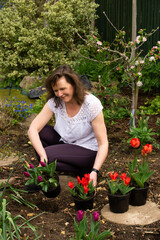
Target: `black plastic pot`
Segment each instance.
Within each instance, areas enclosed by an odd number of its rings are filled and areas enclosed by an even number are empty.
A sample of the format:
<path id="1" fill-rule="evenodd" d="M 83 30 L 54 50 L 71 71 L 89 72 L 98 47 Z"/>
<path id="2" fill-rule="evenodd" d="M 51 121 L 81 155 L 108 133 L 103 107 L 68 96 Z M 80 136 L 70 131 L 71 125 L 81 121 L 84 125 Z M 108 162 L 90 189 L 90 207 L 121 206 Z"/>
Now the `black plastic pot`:
<path id="1" fill-rule="evenodd" d="M 141 188 L 137 187 L 132 190 L 130 195 L 129 204 L 133 206 L 141 206 L 146 204 L 147 197 L 149 186 L 149 184 L 147 183 L 145 183 L 145 187 L 143 188 Z"/>
<path id="2" fill-rule="evenodd" d="M 94 192 L 90 194 L 90 196 L 86 199 L 82 199 L 76 196 L 73 196 L 73 197 L 75 204 L 75 208 L 78 210 L 85 210 L 89 209 L 89 210 L 93 209 L 93 203 L 95 194 L 95 190 Z"/>
<path id="3" fill-rule="evenodd" d="M 128 211 L 129 206 L 129 202 L 130 192 L 125 195 L 117 194 L 118 195 L 113 195 L 110 193 L 108 193 L 109 203 L 110 211 L 116 213 L 123 213 L 127 211 Z"/>
<path id="4" fill-rule="evenodd" d="M 46 192 L 42 190 L 43 194 L 48 198 L 53 198 L 57 197 L 60 193 L 61 191 L 61 187 L 59 181 L 59 176 L 55 173 L 54 172 L 54 176 L 57 181 L 57 185 L 55 188 L 53 185 L 50 187 L 49 187 L 47 192 Z"/>

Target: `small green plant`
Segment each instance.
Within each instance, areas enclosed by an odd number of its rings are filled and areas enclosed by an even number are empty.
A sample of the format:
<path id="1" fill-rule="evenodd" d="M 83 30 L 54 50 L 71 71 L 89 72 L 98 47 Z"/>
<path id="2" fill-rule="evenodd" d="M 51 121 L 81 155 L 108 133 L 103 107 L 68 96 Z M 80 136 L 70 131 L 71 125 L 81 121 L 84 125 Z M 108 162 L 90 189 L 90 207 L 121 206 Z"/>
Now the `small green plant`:
<path id="1" fill-rule="evenodd" d="M 7 209 L 8 200 L 14 200 L 18 202 L 19 203 L 24 204 L 32 208 L 37 206 L 24 200 L 18 192 L 19 191 L 15 189 L 8 184 L 10 178 L 16 166 L 14 166 L 4 186 L 3 185 L 3 190 L 2 187 L 3 183 L 3 181 L 0 185 L 0 189 L 2 189 L 2 191 L 2 193 L 0 195 L 0 239 L 5 240 L 20 240 L 21 238 L 21 230 L 24 229 L 30 229 L 34 232 L 35 236 L 35 239 L 40 239 L 41 237 L 41 235 L 38 236 L 37 231 L 37 227 L 33 226 L 30 222 L 35 218 L 40 216 L 42 214 L 37 215 L 37 216 L 27 220 L 22 216 L 21 215 L 17 215 L 13 217 L 11 213 Z M 14 192 L 9 194 L 7 193 L 6 192 L 6 188 L 9 187 L 9 190 Z M 4 195 L 6 195 L 10 197 L 6 199 L 4 198 Z M 19 224 L 19 220 L 23 220 L 21 222 L 21 224 Z M 26 239 L 28 239 L 29 236 L 28 235 Z"/>
<path id="2" fill-rule="evenodd" d="M 131 137 L 127 142 L 129 143 L 130 142 L 132 138 L 138 138 L 140 141 L 142 145 L 144 145 L 149 142 L 150 143 L 154 141 L 154 140 L 151 136 L 155 135 L 157 133 L 153 132 L 152 133 L 152 128 L 148 129 L 148 124 L 149 116 L 145 119 L 143 115 L 138 121 L 138 126 L 137 128 L 135 127 L 131 124 L 130 131 L 128 133 Z"/>
<path id="3" fill-rule="evenodd" d="M 23 217 L 20 215 L 18 215 L 14 217 L 12 216 L 11 212 L 7 211 L 7 204 L 6 199 L 3 199 L 0 208 L 0 239 L 5 240 L 9 239 L 14 240 L 20 240 L 21 238 L 20 236 L 22 227 L 23 228 L 30 228 L 34 233 L 36 238 L 34 239 L 40 239 L 41 236 L 38 236 L 36 229 L 30 222 L 33 218 L 29 220 L 27 220 Z M 23 222 L 20 226 L 17 222 L 18 219 L 22 219 L 23 221 Z"/>
<path id="4" fill-rule="evenodd" d="M 148 98 L 147 101 L 145 103 L 146 106 L 140 106 L 139 108 L 144 111 L 142 112 L 147 115 L 156 115 L 160 114 L 160 96 L 156 96 L 151 102 Z"/>
<path id="5" fill-rule="evenodd" d="M 129 174 L 130 174 L 131 179 L 131 183 L 134 187 L 135 183 L 134 185 L 135 182 L 140 188 L 143 188 L 145 183 L 146 183 L 149 178 L 153 175 L 154 171 L 149 171 L 149 167 L 148 163 L 145 159 L 152 151 L 152 146 L 151 144 L 148 144 L 144 145 L 142 150 L 141 151 L 142 156 L 144 157 L 142 162 L 140 165 L 137 161 L 137 155 L 133 161 L 128 163 Z"/>
<path id="6" fill-rule="evenodd" d="M 111 234 L 110 229 L 99 234 L 99 227 L 100 223 L 99 218 L 99 214 L 97 211 L 93 212 L 93 215 L 91 215 L 91 224 L 90 231 L 91 232 L 87 233 L 88 227 L 87 223 L 87 219 L 82 210 L 79 210 L 77 213 L 76 219 L 74 217 L 74 223 L 76 238 L 70 238 L 70 240 L 75 240 L 73 239 L 80 240 L 93 240 L 91 239 L 98 240 L 104 240 L 108 238 Z M 79 222 L 79 224 L 75 221 L 77 220 Z"/>
<path id="7" fill-rule="evenodd" d="M 2 105 L 3 110 L 12 118 L 12 124 L 15 124 L 20 121 L 24 121 L 26 118 L 30 116 L 30 109 L 32 109 L 33 105 L 34 104 L 27 105 L 25 101 L 21 101 L 16 98 L 18 97 L 10 97 L 12 98 L 7 98 L 3 104 Z"/>
<path id="8" fill-rule="evenodd" d="M 160 128 L 160 119 L 158 118 L 156 122 L 159 126 Z M 157 133 L 160 138 L 160 130 L 159 128 Z"/>
<path id="9" fill-rule="evenodd" d="M 33 106 L 30 110 L 30 113 L 39 113 L 42 109 L 46 102 L 46 99 L 47 93 L 45 93 L 39 97 L 40 98 L 36 100 Z"/>
<path id="10" fill-rule="evenodd" d="M 57 186 L 57 181 L 54 177 L 54 175 L 56 168 L 56 161 L 52 162 L 51 164 L 47 164 L 46 160 L 45 162 L 40 161 L 41 166 L 37 167 L 31 164 L 24 164 L 25 167 L 27 171 L 24 172 L 24 175 L 29 178 L 25 184 L 25 185 L 34 184 L 35 184 L 42 187 L 42 190 L 45 192 L 47 192 L 50 185 Z"/>
<path id="11" fill-rule="evenodd" d="M 125 195 L 133 189 L 135 187 L 131 187 L 129 186 L 131 178 L 132 177 L 127 177 L 126 173 L 122 173 L 120 176 L 119 174 L 120 180 L 118 178 L 117 180 L 118 174 L 116 171 L 114 174 L 110 173 L 109 175 L 111 178 L 111 182 L 107 179 L 108 186 L 110 190 L 110 192 L 113 196 L 114 195 L 119 191 L 122 195 Z"/>
<path id="12" fill-rule="evenodd" d="M 78 175 L 77 178 L 77 182 L 78 182 L 76 187 L 75 188 L 73 182 L 69 182 L 68 184 L 70 193 L 73 195 L 71 196 L 76 196 L 82 199 L 87 199 L 91 193 L 93 193 L 95 191 L 95 187 L 93 187 L 93 181 L 90 181 L 90 174 L 88 173 L 89 174 L 85 174 L 83 178 L 82 176 L 82 180 Z"/>

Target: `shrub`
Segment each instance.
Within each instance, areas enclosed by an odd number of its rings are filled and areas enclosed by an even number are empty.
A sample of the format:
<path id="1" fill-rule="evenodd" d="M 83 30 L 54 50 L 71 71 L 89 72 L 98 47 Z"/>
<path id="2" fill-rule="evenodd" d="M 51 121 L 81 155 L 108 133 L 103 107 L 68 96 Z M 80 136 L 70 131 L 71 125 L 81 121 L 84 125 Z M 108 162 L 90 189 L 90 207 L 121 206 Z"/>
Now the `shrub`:
<path id="1" fill-rule="evenodd" d="M 81 48 L 84 46 L 79 45 L 80 41 L 76 34 L 77 32 L 89 34 L 91 30 L 91 23 L 95 17 L 95 12 L 97 5 L 91 0 L 62 0 L 57 1 L 53 0 L 40 2 L 31 0 L 26 1 L 24 0 L 11 0 L 6 2 L 1 10 L 0 19 L 0 72 L 5 81 L 4 85 L 7 86 L 12 79 L 13 85 L 18 85 L 23 76 L 28 75 L 38 75 L 45 76 L 54 68 L 59 64 L 70 63 L 74 60 L 72 51 L 75 46 Z"/>

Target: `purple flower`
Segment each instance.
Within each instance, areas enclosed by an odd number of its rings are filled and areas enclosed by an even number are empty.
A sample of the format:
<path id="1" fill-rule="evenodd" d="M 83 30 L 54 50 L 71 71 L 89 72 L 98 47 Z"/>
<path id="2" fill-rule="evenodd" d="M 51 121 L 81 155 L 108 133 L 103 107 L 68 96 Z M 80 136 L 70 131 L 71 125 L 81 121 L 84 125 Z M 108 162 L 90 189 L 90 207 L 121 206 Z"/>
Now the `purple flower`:
<path id="1" fill-rule="evenodd" d="M 83 211 L 82 210 L 78 210 L 77 212 L 77 216 L 76 217 L 79 222 L 83 219 Z"/>
<path id="2" fill-rule="evenodd" d="M 37 176 L 37 179 L 39 183 L 42 182 L 43 182 L 43 178 L 41 176 Z"/>
<path id="3" fill-rule="evenodd" d="M 30 177 L 30 173 L 29 172 L 25 172 L 23 173 L 26 177 Z"/>
<path id="4" fill-rule="evenodd" d="M 46 163 L 41 161 L 40 162 L 40 163 L 42 167 L 46 167 Z"/>
<path id="5" fill-rule="evenodd" d="M 34 165 L 29 163 L 29 167 L 33 169 L 34 167 Z"/>
<path id="6" fill-rule="evenodd" d="M 99 213 L 100 212 L 97 211 L 93 212 L 93 219 L 94 221 L 98 221 L 99 219 Z"/>

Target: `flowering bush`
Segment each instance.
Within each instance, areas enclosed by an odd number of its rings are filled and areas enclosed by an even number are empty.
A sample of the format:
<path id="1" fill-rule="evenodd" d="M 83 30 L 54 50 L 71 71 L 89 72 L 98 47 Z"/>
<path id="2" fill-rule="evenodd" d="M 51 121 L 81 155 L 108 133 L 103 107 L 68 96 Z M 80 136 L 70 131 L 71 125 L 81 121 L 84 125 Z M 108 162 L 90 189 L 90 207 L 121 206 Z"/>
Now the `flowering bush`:
<path id="1" fill-rule="evenodd" d="M 82 176 L 82 180 L 78 175 L 77 177 L 77 181 L 78 183 L 76 187 L 75 188 L 73 182 L 69 182 L 68 184 L 70 193 L 73 195 L 71 196 L 77 196 L 82 199 L 87 199 L 92 192 L 94 192 L 95 188 L 94 186 L 93 188 L 93 181 L 90 181 L 90 174 L 88 173 L 89 174 L 85 174 L 83 178 Z"/>
<path id="2" fill-rule="evenodd" d="M 142 156 L 144 157 L 142 163 L 140 164 L 137 163 L 137 155 L 135 158 L 131 163 L 129 162 L 128 164 L 129 172 L 131 179 L 131 184 L 133 185 L 137 184 L 139 187 L 143 188 L 145 183 L 151 177 L 154 172 L 155 171 L 149 171 L 149 167 L 146 159 L 150 153 L 151 153 L 153 148 L 151 144 L 148 144 L 144 145 L 142 150 L 141 151 Z M 131 144 L 132 146 L 132 143 Z"/>
<path id="3" fill-rule="evenodd" d="M 111 173 L 108 175 L 111 177 L 111 181 L 110 182 L 107 178 L 107 181 L 111 194 L 115 195 L 116 193 L 120 192 L 120 194 L 124 195 L 131 191 L 134 187 L 130 187 L 129 185 L 131 178 L 132 177 L 127 177 L 126 173 L 121 173 L 123 174 L 119 175 L 120 179 L 118 179 L 118 173 L 116 172 L 113 173 L 115 174 Z"/>
<path id="4" fill-rule="evenodd" d="M 35 184 L 42 187 L 42 190 L 45 192 L 47 192 L 49 187 L 51 186 L 56 187 L 57 185 L 57 181 L 54 177 L 54 175 L 56 167 L 56 161 L 50 164 L 47 164 L 45 160 L 45 162 L 40 161 L 41 167 L 34 167 L 34 165 L 26 163 L 25 166 L 25 167 L 27 171 L 24 172 L 24 175 L 29 178 L 25 185 L 34 184 Z"/>
<path id="5" fill-rule="evenodd" d="M 18 97 L 12 97 L 9 99 L 7 98 L 3 104 L 3 110 L 7 113 L 8 113 L 10 117 L 11 117 L 17 121 L 22 121 L 26 119 L 26 118 L 30 116 L 30 112 L 33 106 L 33 104 L 31 104 L 27 105 L 25 101 L 21 101 L 16 98 Z"/>
<path id="6" fill-rule="evenodd" d="M 104 231 L 98 235 L 100 222 L 99 219 L 99 212 L 95 211 L 91 216 L 91 225 L 90 229 L 91 229 L 89 233 L 87 234 L 88 227 L 87 224 L 87 219 L 82 210 L 80 210 L 77 212 L 76 220 L 75 217 L 74 220 L 74 224 L 76 235 L 76 240 L 93 240 L 91 239 L 98 240 L 104 240 L 110 236 L 111 236 L 110 228 L 108 231 Z M 70 240 L 74 240 L 74 238 L 70 238 Z M 77 218 L 78 223 L 79 221 L 79 225 L 76 221 Z"/>

